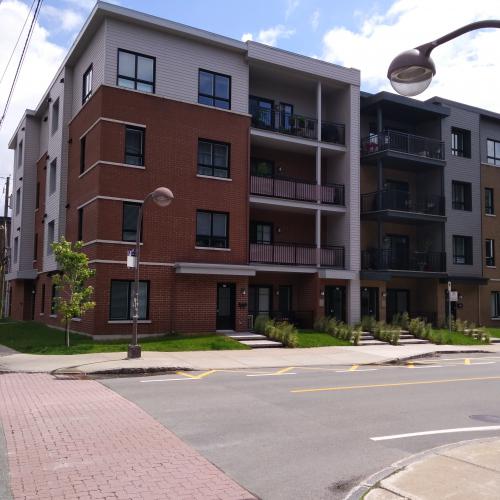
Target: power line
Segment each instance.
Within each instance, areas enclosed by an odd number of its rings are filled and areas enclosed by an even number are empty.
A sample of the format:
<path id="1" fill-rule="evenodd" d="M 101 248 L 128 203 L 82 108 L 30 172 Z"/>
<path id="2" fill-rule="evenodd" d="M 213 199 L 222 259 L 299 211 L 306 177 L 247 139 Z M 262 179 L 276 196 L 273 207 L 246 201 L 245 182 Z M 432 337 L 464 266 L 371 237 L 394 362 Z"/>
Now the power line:
<path id="1" fill-rule="evenodd" d="M 27 51 L 34 28 L 43 0 L 37 0 L 37 3 L 33 17 L 26 40 L 25 41 L 19 62 L 16 71 L 13 82 L 10 89 L 7 100 L 5 105 L 4 110 L 0 119 L 0 130 L 3 123 L 9 106 L 20 71 Z"/>
<path id="2" fill-rule="evenodd" d="M 2 75 L 0 78 L 0 84 L 1 84 L 16 50 L 20 40 L 23 32 L 34 6 L 36 0 L 33 0 L 29 11 L 27 15 L 23 25 L 16 42 L 14 47 L 11 53 L 9 58 Z M 2 1 L 3 0 L 0 0 L 0 5 Z"/>

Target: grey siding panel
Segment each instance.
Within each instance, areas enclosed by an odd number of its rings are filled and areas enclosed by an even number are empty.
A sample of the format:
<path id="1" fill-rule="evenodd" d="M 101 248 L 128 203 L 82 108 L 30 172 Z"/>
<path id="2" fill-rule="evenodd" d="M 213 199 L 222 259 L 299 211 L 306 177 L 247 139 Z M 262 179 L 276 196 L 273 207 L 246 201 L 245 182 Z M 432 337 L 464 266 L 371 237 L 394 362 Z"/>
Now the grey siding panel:
<path id="1" fill-rule="evenodd" d="M 156 57 L 156 94 L 162 97 L 193 103 L 198 103 L 198 70 L 201 68 L 229 75 L 231 76 L 231 110 L 246 113 L 248 108 L 248 70 L 245 57 L 240 53 L 215 47 L 181 37 L 155 31 L 109 19 L 107 23 L 106 36 L 106 58 L 104 82 L 108 85 L 116 85 L 117 71 L 117 50 L 121 48 L 151 56 Z"/>
<path id="2" fill-rule="evenodd" d="M 480 182 L 480 152 L 479 129 L 479 114 L 452 106 L 447 101 L 446 105 L 451 107 L 451 115 L 442 121 L 442 136 L 445 143 L 446 161 L 444 180 L 444 188 L 446 200 L 446 212 L 447 216 L 445 245 L 447 256 L 447 270 L 450 275 L 461 276 L 480 276 L 482 272 L 482 257 L 481 206 L 482 200 Z M 473 265 L 453 265 L 452 235 L 473 236 Z M 453 210 L 452 205 L 452 180 L 470 182 L 472 186 L 472 211 Z M 464 158 L 451 155 L 451 127 L 457 127 L 471 131 L 471 158 Z"/>

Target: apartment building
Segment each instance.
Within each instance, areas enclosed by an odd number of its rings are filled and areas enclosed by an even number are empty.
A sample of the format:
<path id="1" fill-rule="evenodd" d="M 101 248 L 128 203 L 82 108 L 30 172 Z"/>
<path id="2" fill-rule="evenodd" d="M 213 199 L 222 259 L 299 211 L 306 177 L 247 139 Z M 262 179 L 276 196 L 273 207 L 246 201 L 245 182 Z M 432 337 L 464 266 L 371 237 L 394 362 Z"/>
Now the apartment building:
<path id="1" fill-rule="evenodd" d="M 171 188 L 176 200 L 167 208 L 145 205 L 142 235 L 139 334 L 249 329 L 254 316 L 262 312 L 310 327 L 314 317 L 327 314 L 352 323 L 360 319 L 359 255 L 359 72 L 252 42 L 245 43 L 99 1 L 36 109 L 27 110 L 8 146 L 15 151 L 11 252 L 9 279 L 11 316 L 21 319 L 35 319 L 57 327 L 52 277 L 58 270 L 50 245 L 64 235 L 70 241 L 82 240 L 96 274 L 92 281 L 97 307 L 73 323 L 75 330 L 99 336 L 126 334 L 131 320 L 131 290 L 134 271 L 126 268 L 126 252 L 135 245 L 138 208 L 149 192 L 162 185 Z"/>

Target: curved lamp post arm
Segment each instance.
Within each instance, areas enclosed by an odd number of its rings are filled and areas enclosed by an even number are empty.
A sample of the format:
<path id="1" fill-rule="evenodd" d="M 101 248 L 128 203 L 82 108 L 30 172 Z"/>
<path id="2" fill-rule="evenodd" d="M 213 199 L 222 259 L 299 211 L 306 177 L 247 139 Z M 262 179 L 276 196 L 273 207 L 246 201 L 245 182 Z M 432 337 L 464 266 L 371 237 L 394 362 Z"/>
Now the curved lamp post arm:
<path id="1" fill-rule="evenodd" d="M 406 96 L 413 96 L 422 93 L 429 85 L 433 77 L 436 73 L 435 65 L 430 56 L 433 49 L 466 33 L 476 30 L 486 28 L 500 28 L 500 20 L 485 20 L 471 23 L 449 33 L 433 41 L 418 46 L 413 49 L 403 52 L 394 58 L 388 69 L 387 76 L 396 92 Z"/>

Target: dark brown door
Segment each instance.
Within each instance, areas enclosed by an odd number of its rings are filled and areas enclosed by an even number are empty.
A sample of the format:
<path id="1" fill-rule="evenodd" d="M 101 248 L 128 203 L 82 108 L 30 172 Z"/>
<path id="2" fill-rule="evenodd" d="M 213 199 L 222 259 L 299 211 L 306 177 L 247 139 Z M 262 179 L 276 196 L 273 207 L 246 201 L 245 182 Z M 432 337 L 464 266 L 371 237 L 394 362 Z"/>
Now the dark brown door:
<path id="1" fill-rule="evenodd" d="M 217 304 L 216 327 L 219 330 L 233 330 L 235 327 L 235 283 L 219 283 L 217 286 Z"/>

